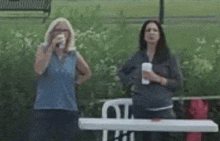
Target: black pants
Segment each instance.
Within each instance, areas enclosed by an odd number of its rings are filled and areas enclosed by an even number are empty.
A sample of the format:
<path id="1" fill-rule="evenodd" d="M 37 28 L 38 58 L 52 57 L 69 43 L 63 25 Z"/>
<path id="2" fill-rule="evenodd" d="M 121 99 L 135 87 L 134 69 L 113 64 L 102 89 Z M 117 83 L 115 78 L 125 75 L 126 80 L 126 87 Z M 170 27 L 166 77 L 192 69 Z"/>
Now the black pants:
<path id="1" fill-rule="evenodd" d="M 34 110 L 33 113 L 33 120 L 30 128 L 29 135 L 29 141 L 71 141 L 75 138 L 74 135 L 76 135 L 77 132 L 79 132 L 78 123 L 78 113 L 77 111 L 57 110 Z"/>
<path id="2" fill-rule="evenodd" d="M 153 111 L 145 110 L 145 108 L 141 106 L 135 105 L 133 105 L 132 110 L 132 112 L 135 118 L 138 119 L 148 119 L 155 118 L 170 119 L 175 119 L 176 117 L 175 113 L 174 113 L 173 109 L 169 109 L 158 111 Z M 136 134 L 135 135 L 140 139 L 137 141 L 141 140 L 142 137 L 142 141 L 172 141 L 172 139 L 170 135 L 170 133 L 166 132 L 136 132 Z"/>

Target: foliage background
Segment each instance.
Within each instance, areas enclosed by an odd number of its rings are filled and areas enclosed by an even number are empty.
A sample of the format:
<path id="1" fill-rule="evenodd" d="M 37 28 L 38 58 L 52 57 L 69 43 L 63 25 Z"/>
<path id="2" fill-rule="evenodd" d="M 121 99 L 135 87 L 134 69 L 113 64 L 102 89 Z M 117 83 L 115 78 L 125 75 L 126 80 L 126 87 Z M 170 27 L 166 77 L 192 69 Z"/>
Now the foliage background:
<path id="1" fill-rule="evenodd" d="M 57 5 L 62 5 L 55 2 L 54 4 L 57 9 L 52 12 L 52 18 L 44 24 L 26 22 L 16 21 L 6 19 L 6 24 L 1 24 L 0 29 L 0 52 L 1 56 L 0 61 L 0 87 L 1 91 L 0 98 L 0 109 L 0 140 L 5 141 L 22 141 L 26 139 L 28 130 L 29 122 L 31 118 L 31 110 L 35 94 L 35 85 L 34 87 L 35 76 L 33 70 L 33 64 L 37 47 L 43 40 L 45 32 L 51 21 L 58 17 L 66 17 L 71 23 L 74 29 L 76 36 L 76 43 L 77 49 L 87 60 L 92 69 L 93 75 L 87 82 L 78 87 L 79 99 L 82 103 L 82 114 L 86 117 L 101 117 L 101 108 L 103 103 L 95 103 L 101 99 L 107 99 L 123 97 L 131 97 L 118 81 L 116 75 L 117 70 L 130 55 L 137 50 L 138 40 L 138 35 L 141 25 L 127 24 L 123 18 L 127 16 L 126 10 L 123 12 L 118 11 L 116 17 L 117 24 L 106 25 L 103 16 L 105 12 L 101 11 L 104 9 L 102 5 L 95 5 L 92 7 L 86 8 L 82 11 L 76 8 L 69 8 L 68 12 Z M 220 48 L 220 24 L 216 23 L 192 22 L 180 22 L 176 25 L 172 20 L 163 26 L 167 39 L 168 43 L 174 54 L 178 54 L 180 61 L 180 65 L 184 76 L 183 87 L 176 92 L 176 96 L 219 96 L 220 62 L 219 58 Z M 210 118 L 219 124 L 220 111 L 220 101 L 209 101 L 211 107 L 210 112 Z M 101 132 L 85 131 L 85 140 L 100 140 Z M 183 110 L 177 101 L 175 110 L 179 118 L 183 118 Z M 219 140 L 220 133 L 207 133 L 208 140 Z M 174 140 L 180 140 L 181 133 L 173 133 Z M 218 13 L 214 11 L 206 13 L 213 13 L 218 16 Z"/>

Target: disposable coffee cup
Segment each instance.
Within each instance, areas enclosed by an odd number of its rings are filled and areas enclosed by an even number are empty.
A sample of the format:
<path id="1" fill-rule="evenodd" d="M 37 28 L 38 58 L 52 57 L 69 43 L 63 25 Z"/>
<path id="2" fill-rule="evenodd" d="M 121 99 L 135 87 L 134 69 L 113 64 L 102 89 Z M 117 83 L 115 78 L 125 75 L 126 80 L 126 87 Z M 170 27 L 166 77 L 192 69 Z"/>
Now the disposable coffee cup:
<path id="1" fill-rule="evenodd" d="M 63 39 L 59 40 L 59 47 L 60 49 L 64 49 L 65 47 L 65 35 L 63 34 L 61 34 L 57 36 Z"/>
<path id="2" fill-rule="evenodd" d="M 61 42 L 59 46 L 60 49 L 64 49 L 65 47 L 65 41 L 63 40 L 59 41 Z"/>
<path id="3" fill-rule="evenodd" d="M 152 64 L 148 62 L 144 62 L 146 63 L 142 63 L 142 71 L 144 70 L 152 72 Z M 144 79 L 143 77 L 143 71 L 142 73 L 142 83 L 143 85 L 147 85 L 151 82 L 147 79 Z"/>

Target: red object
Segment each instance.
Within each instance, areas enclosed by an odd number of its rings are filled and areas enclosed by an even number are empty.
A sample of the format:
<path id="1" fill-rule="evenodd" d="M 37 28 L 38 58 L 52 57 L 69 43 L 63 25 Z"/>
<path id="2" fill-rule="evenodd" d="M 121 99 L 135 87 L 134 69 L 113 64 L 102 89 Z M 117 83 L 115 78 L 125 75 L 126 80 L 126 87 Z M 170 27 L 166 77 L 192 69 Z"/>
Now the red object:
<path id="1" fill-rule="evenodd" d="M 195 100 L 190 100 L 187 104 L 185 111 L 185 117 L 183 118 L 188 119 L 207 119 L 208 117 L 208 108 L 209 110 L 208 102 L 205 100 L 197 99 Z M 190 132 L 185 134 L 184 141 L 204 141 L 204 134 L 199 132 Z"/>
<path id="2" fill-rule="evenodd" d="M 186 139 L 184 140 L 189 141 L 202 141 L 202 133 L 200 132 L 191 132 L 186 134 Z"/>
<path id="3" fill-rule="evenodd" d="M 153 117 L 151 119 L 153 122 L 157 122 L 161 120 L 161 118 Z"/>

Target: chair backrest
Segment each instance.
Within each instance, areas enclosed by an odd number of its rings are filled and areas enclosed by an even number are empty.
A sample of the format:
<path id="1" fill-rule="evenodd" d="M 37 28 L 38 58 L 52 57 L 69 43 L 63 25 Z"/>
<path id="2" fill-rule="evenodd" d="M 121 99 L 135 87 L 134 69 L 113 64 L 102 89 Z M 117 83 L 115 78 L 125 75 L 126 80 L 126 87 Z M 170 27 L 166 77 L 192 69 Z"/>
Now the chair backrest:
<path id="1" fill-rule="evenodd" d="M 120 98 L 122 99 L 109 100 L 105 102 L 102 108 L 102 118 L 108 118 L 108 109 L 109 107 L 113 107 L 115 111 L 116 115 L 116 118 L 119 119 L 124 119 L 133 118 L 133 115 L 129 116 L 129 110 L 130 112 L 129 108 L 132 104 L 132 99 L 128 98 Z M 103 134 L 102 141 L 107 141 L 108 137 L 108 130 L 103 130 Z M 131 133 L 130 137 L 130 141 L 134 141 L 134 133 Z M 118 137 L 120 135 L 120 131 L 115 131 L 115 135 L 113 136 Z M 127 136 L 123 136 L 122 141 L 127 141 Z M 123 131 L 123 134 L 127 133 L 127 131 Z M 118 139 L 115 141 L 119 141 Z M 124 109 L 123 110 L 123 111 L 120 110 Z M 123 118 L 122 116 L 123 114 Z"/>

